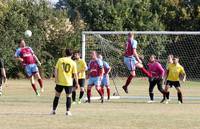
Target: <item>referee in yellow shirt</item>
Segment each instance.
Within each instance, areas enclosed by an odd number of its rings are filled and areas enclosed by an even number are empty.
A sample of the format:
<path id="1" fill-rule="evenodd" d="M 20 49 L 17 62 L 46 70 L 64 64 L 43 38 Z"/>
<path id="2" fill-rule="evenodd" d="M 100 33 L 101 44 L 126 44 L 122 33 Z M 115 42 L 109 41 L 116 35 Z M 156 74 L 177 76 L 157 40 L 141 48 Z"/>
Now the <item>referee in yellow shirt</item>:
<path id="1" fill-rule="evenodd" d="M 179 103 L 183 103 L 182 96 L 181 88 L 179 87 L 181 87 L 180 82 L 180 80 L 181 78 L 184 83 L 186 79 L 186 74 L 184 69 L 179 63 L 179 59 L 178 57 L 174 57 L 173 59 L 173 63 L 169 64 L 168 69 L 167 67 L 166 81 L 167 79 L 166 84 L 166 88 L 165 86 L 166 95 L 168 95 L 170 94 L 167 94 L 168 92 L 168 90 L 169 88 L 174 86 L 175 87 L 177 91 L 178 101 Z M 170 103 L 169 102 L 169 100 L 167 99 L 166 104 Z M 170 97 L 168 96 L 165 97 L 168 98 Z"/>
<path id="2" fill-rule="evenodd" d="M 72 51 L 70 49 L 66 49 L 65 54 L 66 52 L 66 57 L 60 58 L 59 59 L 56 65 L 55 70 L 55 81 L 56 85 L 55 90 L 55 97 L 53 103 L 53 109 L 51 113 L 50 114 L 54 115 L 56 114 L 56 110 L 61 93 L 63 90 L 64 88 L 66 95 L 66 115 L 70 116 L 72 115 L 70 111 L 71 103 L 71 95 L 73 86 L 73 76 L 76 82 L 76 87 L 78 87 L 78 80 L 76 64 L 71 58 L 72 54 Z"/>
<path id="3" fill-rule="evenodd" d="M 77 52 L 74 52 L 74 57 L 77 67 L 78 82 L 80 87 L 80 91 L 79 98 L 77 102 L 79 104 L 81 104 L 81 100 L 84 94 L 84 89 L 85 83 L 86 73 L 85 73 L 87 69 L 87 65 L 85 61 L 79 57 L 81 56 L 81 55 L 79 51 L 75 51 Z M 73 87 L 72 96 L 72 102 L 73 100 L 72 104 L 76 104 L 76 88 L 77 90 L 76 84 L 74 79 Z"/>

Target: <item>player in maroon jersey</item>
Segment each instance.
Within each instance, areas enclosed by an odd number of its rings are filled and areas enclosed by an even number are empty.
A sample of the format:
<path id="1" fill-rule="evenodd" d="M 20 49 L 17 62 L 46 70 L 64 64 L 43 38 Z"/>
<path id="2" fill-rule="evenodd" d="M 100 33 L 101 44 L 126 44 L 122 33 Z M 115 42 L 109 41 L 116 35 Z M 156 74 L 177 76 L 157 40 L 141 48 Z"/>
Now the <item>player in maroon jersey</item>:
<path id="1" fill-rule="evenodd" d="M 27 76 L 30 79 L 32 87 L 35 92 L 37 96 L 40 96 L 39 92 L 37 90 L 36 85 L 34 79 L 35 76 L 36 78 L 37 76 L 38 80 L 41 90 L 42 93 L 44 90 L 43 86 L 43 82 L 39 73 L 39 71 L 36 63 L 38 63 L 38 65 L 42 65 L 41 64 L 37 57 L 34 53 L 31 47 L 26 46 L 26 44 L 24 40 L 25 39 L 20 39 L 19 42 L 19 47 L 16 51 L 15 56 L 16 60 L 20 61 L 25 69 Z"/>
<path id="2" fill-rule="evenodd" d="M 104 60 L 103 59 L 102 55 L 98 55 L 98 58 L 102 60 L 103 63 L 104 73 L 103 77 L 101 81 L 101 89 L 104 96 L 104 87 L 106 87 L 107 91 L 107 100 L 110 100 L 110 91 L 111 93 L 110 88 L 109 74 L 111 70 L 111 69 L 110 65 Z"/>
<path id="3" fill-rule="evenodd" d="M 87 91 L 88 103 L 90 103 L 91 91 L 91 89 L 94 85 L 95 87 L 101 98 L 101 100 L 102 104 L 104 100 L 103 99 L 103 93 L 102 93 L 100 85 L 101 85 L 101 81 L 103 76 L 103 64 L 102 60 L 98 59 L 96 51 L 92 51 L 91 54 L 91 59 L 88 66 L 88 73 L 89 71 L 88 76 L 89 78 Z"/>
<path id="4" fill-rule="evenodd" d="M 148 72 L 144 67 L 141 60 L 140 59 L 138 55 L 136 50 L 137 48 L 137 42 L 134 38 L 134 34 L 133 33 L 129 33 L 128 35 L 128 39 L 125 45 L 124 64 L 125 63 L 128 68 L 130 72 L 130 74 L 125 84 L 122 88 L 124 89 L 125 93 L 128 93 L 128 87 L 130 83 L 134 76 L 135 77 L 136 75 L 135 70 L 136 66 L 138 68 L 146 75 L 150 78 L 152 77 L 151 73 Z"/>

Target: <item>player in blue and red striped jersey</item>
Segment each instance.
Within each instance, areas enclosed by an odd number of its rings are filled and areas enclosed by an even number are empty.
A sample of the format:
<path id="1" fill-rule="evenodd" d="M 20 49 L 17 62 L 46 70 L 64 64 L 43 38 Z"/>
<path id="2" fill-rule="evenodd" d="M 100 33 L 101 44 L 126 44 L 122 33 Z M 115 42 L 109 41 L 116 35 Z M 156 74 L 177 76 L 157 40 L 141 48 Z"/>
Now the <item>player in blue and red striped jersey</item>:
<path id="1" fill-rule="evenodd" d="M 40 66 L 41 64 L 37 57 L 34 53 L 31 47 L 26 46 L 26 44 L 24 40 L 25 39 L 20 39 L 19 42 L 19 47 L 16 51 L 15 56 L 16 60 L 20 61 L 25 69 L 25 73 L 26 72 L 28 78 L 30 79 L 32 87 L 35 92 L 37 96 L 40 96 L 39 92 L 37 90 L 34 80 L 34 76 L 38 78 L 39 86 L 40 84 L 41 92 L 43 92 L 44 91 L 43 86 L 43 82 L 39 73 L 39 71 L 36 63 L 38 63 Z"/>
<path id="2" fill-rule="evenodd" d="M 109 74 L 111 70 L 111 68 L 107 62 L 103 60 L 103 59 L 102 55 L 98 55 L 98 58 L 102 60 L 103 62 L 104 73 L 103 78 L 101 82 L 101 88 L 103 95 L 104 93 L 104 85 L 106 87 L 107 91 L 107 96 L 108 98 L 106 99 L 110 100 L 110 87 L 109 78 Z"/>
<path id="3" fill-rule="evenodd" d="M 143 73 L 149 77 L 150 78 L 152 77 L 151 73 L 148 72 L 144 67 L 141 60 L 140 59 L 138 55 L 136 50 L 137 48 L 137 42 L 134 38 L 134 34 L 133 33 L 129 33 L 128 35 L 128 39 L 125 45 L 124 62 L 128 68 L 128 69 L 130 72 L 130 74 L 124 86 L 122 87 L 127 94 L 128 92 L 128 87 L 130 83 L 133 78 L 134 77 L 136 76 L 135 69 L 136 67 L 140 69 L 142 72 Z"/>
<path id="4" fill-rule="evenodd" d="M 98 59 L 96 51 L 92 51 L 91 54 L 91 59 L 88 65 L 88 76 L 89 80 L 88 82 L 87 93 L 88 103 L 90 103 L 91 91 L 91 89 L 94 85 L 101 98 L 101 102 L 103 103 L 103 94 L 101 90 L 101 87 L 100 86 L 103 75 L 103 64 L 102 60 Z"/>

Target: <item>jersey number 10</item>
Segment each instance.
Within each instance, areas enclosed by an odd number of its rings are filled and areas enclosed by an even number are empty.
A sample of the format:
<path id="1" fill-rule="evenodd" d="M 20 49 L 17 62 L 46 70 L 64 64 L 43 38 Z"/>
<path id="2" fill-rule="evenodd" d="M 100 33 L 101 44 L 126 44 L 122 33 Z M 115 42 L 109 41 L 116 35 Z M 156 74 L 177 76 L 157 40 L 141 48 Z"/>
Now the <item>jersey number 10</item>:
<path id="1" fill-rule="evenodd" d="M 66 73 L 68 73 L 70 71 L 71 65 L 67 63 L 68 64 L 63 63 L 63 68 Z"/>

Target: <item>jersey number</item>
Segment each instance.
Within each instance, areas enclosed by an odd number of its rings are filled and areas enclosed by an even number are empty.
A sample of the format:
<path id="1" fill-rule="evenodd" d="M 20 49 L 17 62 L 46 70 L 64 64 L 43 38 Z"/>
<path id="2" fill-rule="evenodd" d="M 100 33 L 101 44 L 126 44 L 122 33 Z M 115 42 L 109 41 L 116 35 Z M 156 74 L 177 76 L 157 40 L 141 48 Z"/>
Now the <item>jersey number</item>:
<path id="1" fill-rule="evenodd" d="M 63 63 L 63 68 L 66 73 L 68 73 L 70 70 L 71 66 L 72 65 Z"/>

